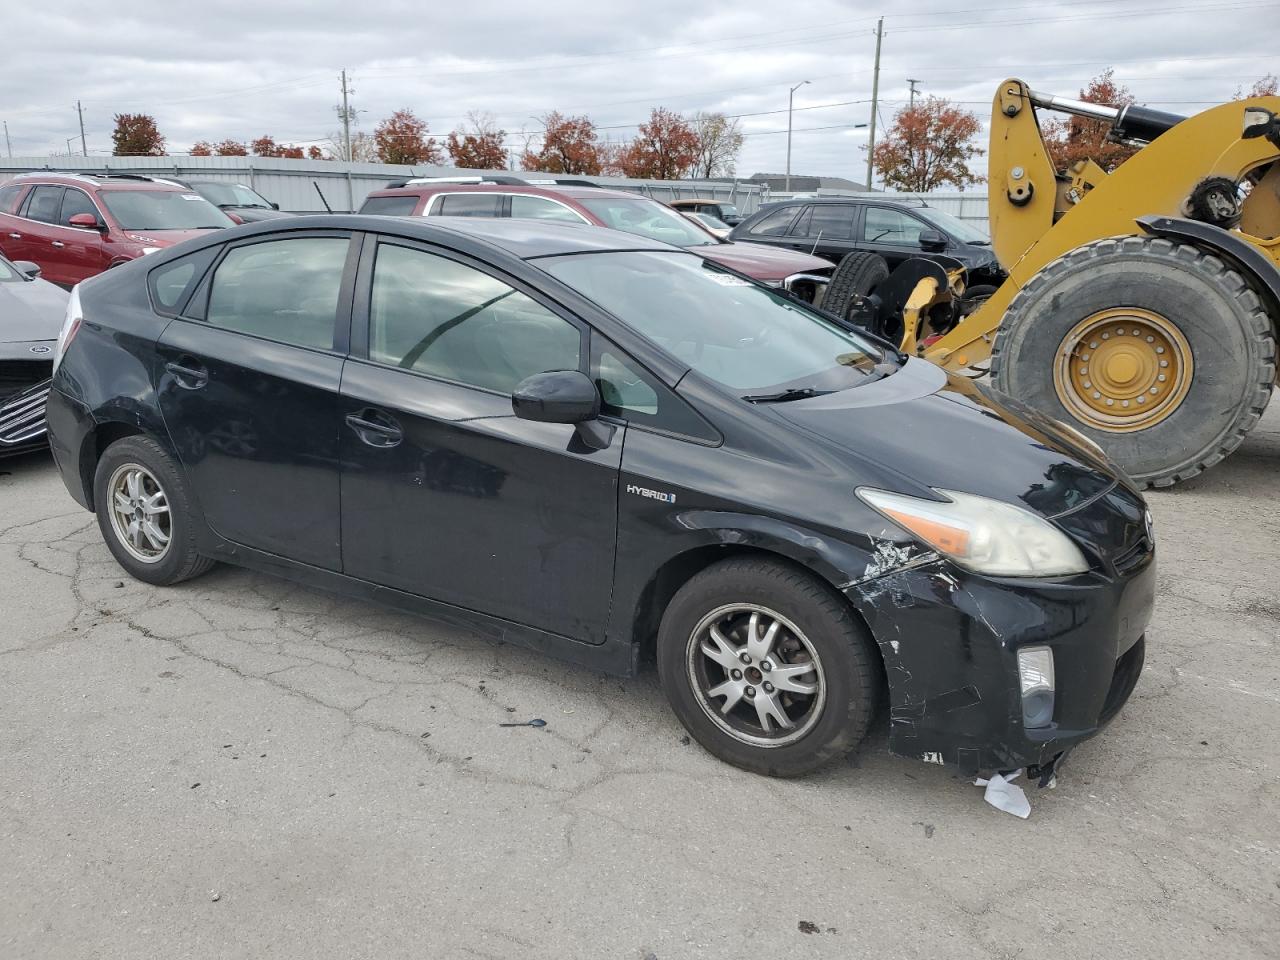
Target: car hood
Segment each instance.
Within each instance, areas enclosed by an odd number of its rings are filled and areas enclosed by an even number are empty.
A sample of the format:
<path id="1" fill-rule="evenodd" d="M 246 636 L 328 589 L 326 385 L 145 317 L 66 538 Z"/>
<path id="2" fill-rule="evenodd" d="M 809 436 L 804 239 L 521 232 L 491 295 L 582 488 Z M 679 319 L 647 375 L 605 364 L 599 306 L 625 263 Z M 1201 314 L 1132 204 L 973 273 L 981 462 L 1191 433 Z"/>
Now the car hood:
<path id="1" fill-rule="evenodd" d="M 729 242 L 705 247 L 688 248 L 693 252 L 759 280 L 770 282 L 778 282 L 793 274 L 811 272 L 830 272 L 833 266 L 830 262 L 818 257 L 761 244 Z"/>
<path id="2" fill-rule="evenodd" d="M 223 207 L 223 212 L 233 213 L 245 222 L 249 223 L 291 217 L 295 215 L 289 213 L 272 209 L 264 209 L 260 207 Z"/>
<path id="3" fill-rule="evenodd" d="M 23 343 L 48 340 L 56 340 L 65 314 L 69 294 L 52 283 L 37 279 L 33 281 L 0 283 L 0 343 Z"/>
<path id="4" fill-rule="evenodd" d="M 790 423 L 853 454 L 871 468 L 870 475 L 897 492 L 928 496 L 928 488 L 970 493 L 1024 506 L 1043 516 L 1054 517 L 1082 505 L 1123 478 L 1118 469 L 1076 443 L 1057 423 L 1003 396 L 994 395 L 967 378 L 950 375 L 927 361 L 912 358 L 897 372 L 881 380 L 836 393 L 774 405 L 773 409 Z"/>
<path id="5" fill-rule="evenodd" d="M 208 236 L 211 230 L 220 229 L 216 228 L 188 230 L 151 230 L 125 231 L 128 238 L 134 241 L 148 246 L 169 247 L 189 239 Z M 235 225 L 228 222 L 227 227 Z"/>

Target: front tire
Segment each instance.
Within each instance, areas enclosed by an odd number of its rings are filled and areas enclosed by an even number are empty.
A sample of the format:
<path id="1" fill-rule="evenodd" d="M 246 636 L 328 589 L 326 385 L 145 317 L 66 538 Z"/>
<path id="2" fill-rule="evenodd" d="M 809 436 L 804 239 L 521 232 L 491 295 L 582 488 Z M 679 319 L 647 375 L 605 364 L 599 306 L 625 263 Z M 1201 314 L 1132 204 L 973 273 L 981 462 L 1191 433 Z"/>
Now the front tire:
<path id="1" fill-rule="evenodd" d="M 196 551 L 196 514 L 188 485 L 175 461 L 154 441 L 140 435 L 119 440 L 106 449 L 96 468 L 93 488 L 95 512 L 105 543 L 119 564 L 135 579 L 157 585 L 170 585 L 204 574 L 214 563 Z"/>
<path id="2" fill-rule="evenodd" d="M 717 758 L 752 772 L 781 777 L 800 777 L 851 751 L 863 740 L 875 710 L 881 678 L 871 639 L 842 598 L 826 584 L 801 569 L 767 558 L 732 558 L 713 565 L 690 580 L 675 594 L 664 614 L 658 635 L 657 660 L 662 687 L 677 717 L 699 743 Z"/>
<path id="3" fill-rule="evenodd" d="M 1070 251 L 1038 272 L 1011 301 L 994 345 L 990 368 L 996 388 L 1082 431 L 1096 442 L 1140 484 L 1162 487 L 1193 477 L 1233 452 L 1266 409 L 1275 376 L 1276 345 L 1270 321 L 1258 297 L 1239 273 L 1195 246 L 1150 237 L 1123 237 L 1099 241 Z"/>

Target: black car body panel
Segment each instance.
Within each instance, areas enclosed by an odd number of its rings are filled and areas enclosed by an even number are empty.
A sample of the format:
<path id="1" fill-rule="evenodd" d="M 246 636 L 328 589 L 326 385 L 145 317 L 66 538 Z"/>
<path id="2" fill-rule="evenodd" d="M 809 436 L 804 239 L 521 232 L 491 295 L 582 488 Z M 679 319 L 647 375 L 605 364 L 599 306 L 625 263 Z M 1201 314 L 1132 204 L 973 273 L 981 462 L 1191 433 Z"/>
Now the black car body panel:
<path id="1" fill-rule="evenodd" d="M 745 551 L 772 555 L 810 570 L 847 599 L 869 628 L 881 652 L 889 685 L 893 751 L 974 771 L 1047 764 L 1114 716 L 1135 682 L 1153 597 L 1154 551 L 1142 498 L 1109 465 L 1048 422 L 913 358 L 887 376 L 835 394 L 773 405 L 747 403 L 545 272 L 540 259 L 577 251 L 675 250 L 612 231 L 524 221 L 325 216 L 235 228 L 105 273 L 80 287 L 86 319 L 55 377 L 48 410 L 54 453 L 68 490 L 88 507 L 95 460 L 110 439 L 135 432 L 151 436 L 181 461 L 204 517 L 199 546 L 205 555 L 414 611 L 604 670 L 633 673 L 651 644 L 666 599 L 689 577 L 716 559 Z M 481 266 L 569 320 L 623 350 L 695 414 L 683 434 L 605 415 L 594 447 L 573 426 L 516 419 L 509 396 L 404 372 L 368 359 L 368 266 L 387 239 Z M 146 273 L 196 251 L 303 233 L 351 237 L 332 349 L 300 349 L 208 327 L 199 318 L 209 276 L 192 278 L 183 318 L 162 317 L 148 301 Z M 1024 506 L 1066 531 L 1089 559 L 1089 572 L 1058 578 L 1003 578 L 973 574 L 928 550 L 857 497 L 862 486 L 936 499 L 935 487 L 965 491 Z M 1052 728 L 1026 730 L 1019 708 L 1017 649 L 1038 642 L 1062 652 L 1060 708 Z M 209 383 L 179 382 L 200 366 Z M 387 440 L 361 437 L 362 423 Z"/>
<path id="2" fill-rule="evenodd" d="M 783 247 L 821 256 L 836 264 L 850 252 L 875 253 L 885 258 L 891 271 L 912 257 L 935 259 L 949 267 L 956 260 L 966 269 L 968 286 L 999 285 L 1006 276 L 989 243 L 956 234 L 963 226 L 953 226 L 924 203 L 914 205 L 889 199 L 832 197 L 781 201 L 764 206 L 735 226 L 727 239 Z M 879 228 L 898 222 L 911 226 L 891 234 Z M 925 232 L 934 232 L 944 242 L 932 245 L 923 242 Z M 878 216 L 887 222 L 879 225 L 873 222 Z"/>
<path id="3" fill-rule="evenodd" d="M 42 447 L 47 443 L 44 411 L 58 333 L 64 317 L 69 295 L 61 288 L 37 278 L 28 278 L 8 261 L 0 257 L 0 456 Z"/>

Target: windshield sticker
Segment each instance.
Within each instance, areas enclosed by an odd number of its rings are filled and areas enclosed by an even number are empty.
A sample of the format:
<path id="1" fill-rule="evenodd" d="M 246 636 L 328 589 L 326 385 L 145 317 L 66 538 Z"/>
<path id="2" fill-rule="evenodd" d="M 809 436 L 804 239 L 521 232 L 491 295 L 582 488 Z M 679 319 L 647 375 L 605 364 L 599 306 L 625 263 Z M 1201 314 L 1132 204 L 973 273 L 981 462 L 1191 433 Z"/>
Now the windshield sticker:
<path id="1" fill-rule="evenodd" d="M 729 274 L 712 272 L 709 275 L 712 280 L 724 286 L 752 286 L 751 282 L 742 278 Z"/>

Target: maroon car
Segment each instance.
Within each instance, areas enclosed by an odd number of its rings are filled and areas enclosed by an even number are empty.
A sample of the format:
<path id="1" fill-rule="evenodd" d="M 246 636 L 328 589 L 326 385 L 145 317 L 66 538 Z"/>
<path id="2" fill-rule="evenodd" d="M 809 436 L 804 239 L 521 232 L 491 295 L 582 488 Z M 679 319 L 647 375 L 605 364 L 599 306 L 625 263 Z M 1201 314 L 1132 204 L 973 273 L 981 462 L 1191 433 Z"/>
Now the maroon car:
<path id="1" fill-rule="evenodd" d="M 44 279 L 69 287 L 116 265 L 172 245 L 210 229 L 230 227 L 235 221 L 188 187 L 158 178 L 133 175 L 34 173 L 20 175 L 0 185 L 0 252 L 13 261 L 31 261 L 40 266 Z"/>
<path id="2" fill-rule="evenodd" d="M 400 216 L 453 216 L 557 220 L 606 227 L 687 248 L 695 248 L 699 254 L 769 285 L 786 288 L 807 301 L 816 302 L 829 281 L 834 266 L 824 259 L 765 245 L 728 242 L 717 237 L 661 202 L 635 194 L 592 186 L 543 186 L 521 183 L 512 178 L 502 178 L 513 182 L 453 182 L 425 179 L 370 193 L 358 213 Z"/>

